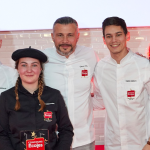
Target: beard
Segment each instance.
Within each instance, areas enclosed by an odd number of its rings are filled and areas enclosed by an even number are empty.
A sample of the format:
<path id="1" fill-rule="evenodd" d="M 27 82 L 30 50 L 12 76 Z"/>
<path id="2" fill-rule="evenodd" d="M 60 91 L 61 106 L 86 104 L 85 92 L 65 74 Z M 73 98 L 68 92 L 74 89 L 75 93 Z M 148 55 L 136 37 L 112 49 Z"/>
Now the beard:
<path id="1" fill-rule="evenodd" d="M 58 53 L 63 56 L 68 56 L 73 53 L 74 50 L 73 49 L 72 45 L 66 44 L 62 44 L 57 47 L 56 48 Z M 71 47 L 69 51 L 67 52 L 65 52 L 61 51 L 60 47 L 63 45 L 66 45 Z M 64 49 L 62 50 L 66 50 L 68 49 Z"/>

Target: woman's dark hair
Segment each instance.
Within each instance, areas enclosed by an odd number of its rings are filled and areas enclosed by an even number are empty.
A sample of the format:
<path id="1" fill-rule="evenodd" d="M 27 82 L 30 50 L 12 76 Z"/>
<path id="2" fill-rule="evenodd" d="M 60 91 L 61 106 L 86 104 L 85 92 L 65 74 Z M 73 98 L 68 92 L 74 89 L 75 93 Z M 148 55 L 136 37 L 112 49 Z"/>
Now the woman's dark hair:
<path id="1" fill-rule="evenodd" d="M 40 107 L 39 111 L 43 111 L 45 107 L 45 103 L 44 102 L 41 98 L 43 92 L 44 84 L 43 76 L 43 72 L 41 72 L 40 76 L 39 74 L 38 85 L 39 90 L 38 93 L 38 98 L 40 105 L 41 103 L 41 109 Z M 20 78 L 19 76 L 16 82 L 15 89 L 16 102 L 15 107 L 15 109 L 16 111 L 20 109 L 20 105 L 18 93 L 18 87 L 20 79 Z M 15 69 L 18 69 L 19 60 L 18 59 L 15 63 Z M 40 61 L 41 68 L 43 69 L 42 64 Z"/>
<path id="2" fill-rule="evenodd" d="M 125 22 L 122 18 L 116 17 L 109 17 L 105 19 L 102 24 L 103 33 L 103 37 L 105 37 L 105 30 L 106 26 L 114 25 L 118 26 L 122 26 L 121 27 L 123 30 L 126 36 L 127 32 L 128 34 L 127 27 Z"/>

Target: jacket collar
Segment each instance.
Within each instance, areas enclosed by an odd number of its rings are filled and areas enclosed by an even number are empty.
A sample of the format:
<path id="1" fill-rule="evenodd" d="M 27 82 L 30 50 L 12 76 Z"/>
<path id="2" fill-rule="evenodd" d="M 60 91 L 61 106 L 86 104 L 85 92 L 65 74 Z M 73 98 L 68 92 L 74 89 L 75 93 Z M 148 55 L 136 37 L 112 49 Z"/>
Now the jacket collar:
<path id="1" fill-rule="evenodd" d="M 35 90 L 33 94 L 32 94 L 27 90 L 23 87 L 21 79 L 19 77 L 19 80 L 18 91 L 25 94 L 34 96 L 38 96 L 38 93 L 39 89 L 37 89 L 36 92 Z"/>
<path id="2" fill-rule="evenodd" d="M 126 56 L 120 61 L 120 64 L 122 64 L 126 63 L 132 56 L 133 55 L 135 54 L 128 48 L 128 50 L 127 48 L 128 52 Z M 110 62 L 117 65 L 116 59 L 115 61 L 110 55 Z"/>

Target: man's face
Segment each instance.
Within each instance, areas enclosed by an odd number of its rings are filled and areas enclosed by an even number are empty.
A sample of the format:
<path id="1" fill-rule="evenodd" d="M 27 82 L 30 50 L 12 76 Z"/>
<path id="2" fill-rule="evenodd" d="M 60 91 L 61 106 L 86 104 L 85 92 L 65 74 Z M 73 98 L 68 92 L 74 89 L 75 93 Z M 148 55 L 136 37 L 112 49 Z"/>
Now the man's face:
<path id="1" fill-rule="evenodd" d="M 0 49 L 2 45 L 2 40 L 0 38 Z"/>
<path id="2" fill-rule="evenodd" d="M 122 28 L 120 27 L 122 26 L 109 25 L 111 26 L 106 26 L 105 31 L 105 38 L 103 37 L 104 42 L 107 46 L 110 51 L 111 55 L 115 55 L 123 52 L 126 51 L 126 41 L 129 40 L 130 36 L 129 37 L 129 32 L 126 36 Z"/>
<path id="3" fill-rule="evenodd" d="M 73 23 L 69 24 L 66 24 L 68 25 L 62 24 L 57 24 L 54 26 L 53 33 L 51 35 L 58 53 L 61 55 L 66 56 L 67 59 L 71 53 L 72 54 L 75 50 L 77 41 L 78 41 L 79 37 L 78 29 L 76 25 Z"/>

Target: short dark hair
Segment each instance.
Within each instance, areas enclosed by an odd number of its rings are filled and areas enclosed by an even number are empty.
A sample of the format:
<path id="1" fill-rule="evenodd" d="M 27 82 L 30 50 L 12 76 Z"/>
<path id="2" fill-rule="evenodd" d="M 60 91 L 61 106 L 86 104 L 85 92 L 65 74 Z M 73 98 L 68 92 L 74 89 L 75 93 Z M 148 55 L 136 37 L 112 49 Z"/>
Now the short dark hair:
<path id="1" fill-rule="evenodd" d="M 104 38 L 105 36 L 105 30 L 106 26 L 112 25 L 121 26 L 121 27 L 123 30 L 126 36 L 127 32 L 128 34 L 127 27 L 125 22 L 122 18 L 116 17 L 109 17 L 105 19 L 102 24 L 103 34 Z"/>
<path id="2" fill-rule="evenodd" d="M 53 29 L 55 25 L 58 24 L 65 24 L 65 25 L 73 23 L 78 27 L 78 24 L 76 20 L 70 17 L 65 16 L 65 17 L 58 18 L 54 23 L 53 25 Z"/>

